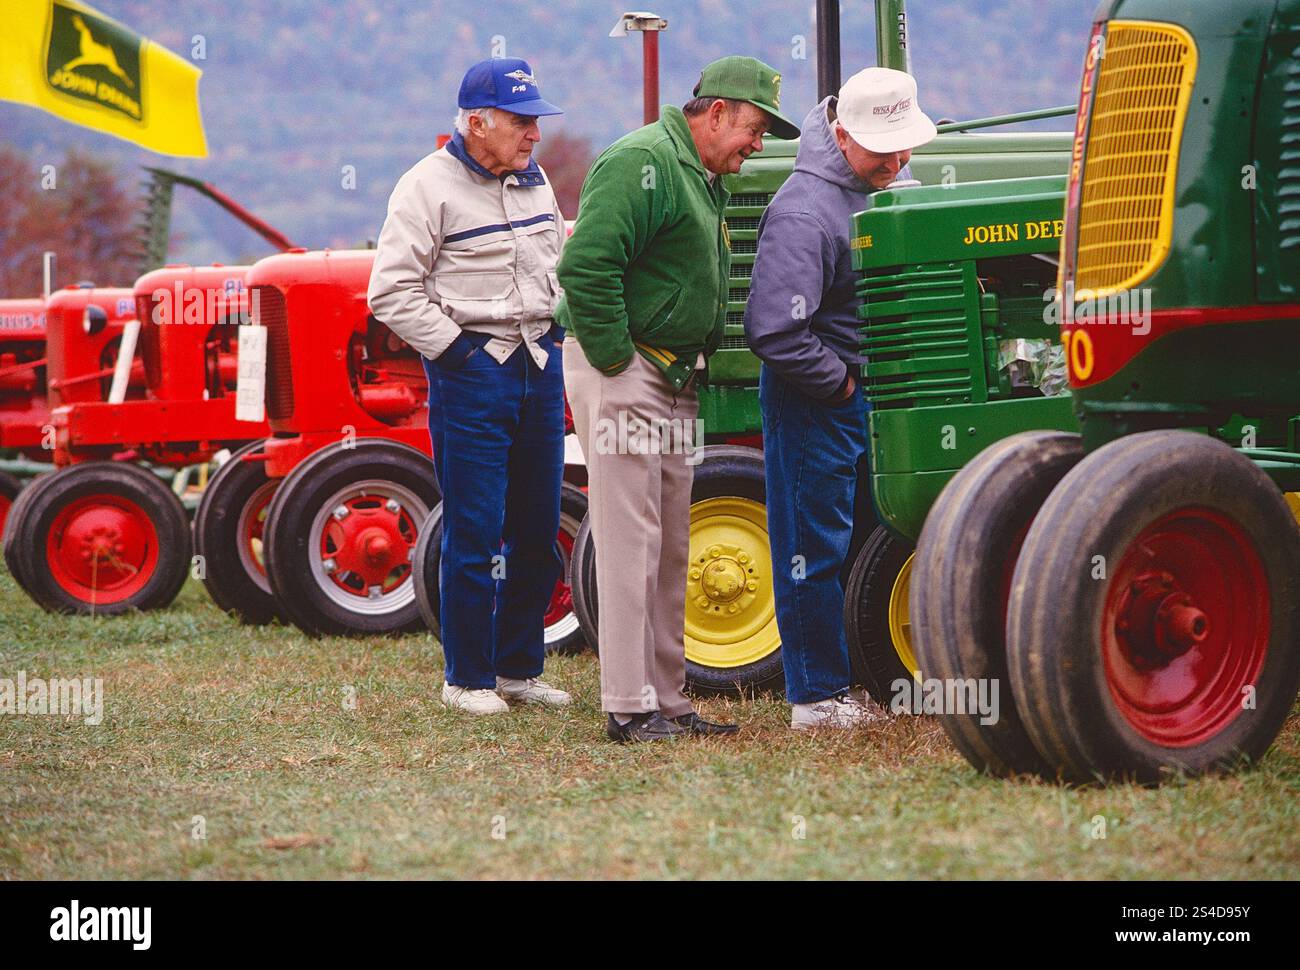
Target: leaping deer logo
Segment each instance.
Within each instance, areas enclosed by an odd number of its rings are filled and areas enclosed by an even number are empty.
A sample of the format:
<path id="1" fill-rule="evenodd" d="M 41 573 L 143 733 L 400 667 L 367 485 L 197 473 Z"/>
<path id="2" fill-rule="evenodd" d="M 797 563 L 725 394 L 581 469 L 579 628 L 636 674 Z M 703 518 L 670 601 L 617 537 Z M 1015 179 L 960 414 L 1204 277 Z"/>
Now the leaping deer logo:
<path id="1" fill-rule="evenodd" d="M 95 40 L 90 30 L 81 17 L 74 15 L 71 22 L 79 35 L 79 56 L 62 66 L 62 70 L 66 73 L 81 67 L 102 66 L 133 89 L 135 84 L 118 63 L 116 56 L 112 48 Z"/>

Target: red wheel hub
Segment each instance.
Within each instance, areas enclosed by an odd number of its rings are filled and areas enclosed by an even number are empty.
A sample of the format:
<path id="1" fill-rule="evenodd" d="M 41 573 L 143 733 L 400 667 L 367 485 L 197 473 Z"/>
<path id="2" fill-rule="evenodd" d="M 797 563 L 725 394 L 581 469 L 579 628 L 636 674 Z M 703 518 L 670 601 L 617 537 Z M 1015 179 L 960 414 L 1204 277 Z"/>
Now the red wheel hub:
<path id="1" fill-rule="evenodd" d="M 562 529 L 557 535 L 557 545 L 561 554 L 562 564 L 561 575 L 556 584 L 544 620 L 544 627 L 548 627 L 560 621 L 573 612 L 573 604 L 571 588 L 568 578 L 570 574 L 574 538 Z"/>
<path id="2" fill-rule="evenodd" d="M 1119 710 L 1144 738 L 1167 747 L 1190 747 L 1204 742 L 1225 729 L 1242 711 L 1246 689 L 1256 684 L 1267 654 L 1270 629 L 1270 598 L 1265 570 L 1250 538 L 1236 522 L 1213 510 L 1197 507 L 1169 513 L 1147 527 L 1129 546 L 1112 575 L 1103 610 L 1101 641 L 1107 683 Z"/>
<path id="3" fill-rule="evenodd" d="M 4 530 L 5 525 L 12 503 L 9 497 L 4 495 L 0 495 L 0 535 L 2 535 Z"/>
<path id="4" fill-rule="evenodd" d="M 131 500 L 116 495 L 98 494 L 75 499 L 58 512 L 47 536 L 47 559 L 53 578 L 69 595 L 92 604 L 111 604 L 123 601 L 143 590 L 156 571 L 159 551 L 157 531 L 147 512 Z"/>
<path id="5" fill-rule="evenodd" d="M 327 573 L 338 587 L 361 597 L 386 594 L 400 586 L 411 572 L 410 557 L 418 536 L 418 527 L 408 511 L 394 500 L 376 496 L 356 496 L 334 509 L 321 537 L 321 556 Z"/>
<path id="6" fill-rule="evenodd" d="M 262 577 L 266 575 L 264 552 L 264 532 L 268 511 L 275 492 L 274 487 L 265 487 L 254 494 L 243 520 L 243 528 L 242 541 L 248 553 L 247 560 Z"/>

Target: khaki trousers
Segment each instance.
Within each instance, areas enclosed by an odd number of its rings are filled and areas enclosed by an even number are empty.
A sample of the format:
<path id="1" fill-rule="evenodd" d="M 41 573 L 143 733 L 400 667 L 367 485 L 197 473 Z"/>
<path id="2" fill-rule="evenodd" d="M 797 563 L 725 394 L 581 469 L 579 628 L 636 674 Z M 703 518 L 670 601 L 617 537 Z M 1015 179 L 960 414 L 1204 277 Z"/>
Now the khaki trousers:
<path id="1" fill-rule="evenodd" d="M 639 422 L 670 421 L 674 429 L 683 429 L 694 447 L 698 399 L 693 384 L 676 393 L 659 370 L 635 351 L 630 365 L 620 374 L 607 377 L 589 363 L 572 336 L 562 343 L 566 392 L 588 469 L 589 505 L 596 556 L 602 710 L 626 715 L 658 710 L 666 717 L 677 717 L 694 709 L 685 694 L 684 616 L 693 467 L 683 447 L 640 448 L 636 439 Z"/>

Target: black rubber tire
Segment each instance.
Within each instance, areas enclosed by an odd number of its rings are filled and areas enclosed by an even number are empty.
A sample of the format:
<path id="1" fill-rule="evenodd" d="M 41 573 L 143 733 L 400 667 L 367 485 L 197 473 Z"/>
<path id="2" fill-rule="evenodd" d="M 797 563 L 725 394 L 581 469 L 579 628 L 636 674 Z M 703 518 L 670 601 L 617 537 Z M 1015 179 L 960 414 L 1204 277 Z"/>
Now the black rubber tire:
<path id="1" fill-rule="evenodd" d="M 102 461 L 69 466 L 33 481 L 23 492 L 23 500 L 16 510 L 6 549 L 18 567 L 13 571 L 33 600 L 49 612 L 109 616 L 134 610 L 149 611 L 170 605 L 186 581 L 191 562 L 191 535 L 186 511 L 178 498 L 152 471 L 127 463 Z M 130 501 L 148 518 L 158 537 L 157 559 L 153 574 L 141 589 L 120 601 L 106 604 L 83 599 L 61 586 L 55 579 L 47 557 L 47 539 L 58 513 L 73 501 L 101 493 Z"/>
<path id="2" fill-rule="evenodd" d="M 18 492 L 8 510 L 3 530 L 0 534 L 0 550 L 3 554 L 4 561 L 10 574 L 23 590 L 28 591 L 25 582 L 19 571 L 19 565 L 16 553 L 16 545 L 11 539 L 13 532 L 12 524 L 20 516 L 25 497 L 30 490 L 30 485 L 44 475 L 39 477 Z"/>
<path id="3" fill-rule="evenodd" d="M 1121 778 L 1153 783 L 1175 771 L 1191 775 L 1229 769 L 1262 756 L 1276 737 L 1300 689 L 1300 539 L 1291 513 L 1279 490 L 1255 464 L 1225 444 L 1207 436 L 1185 431 L 1153 431 L 1126 436 L 1093 452 L 1059 483 L 1032 524 L 1013 578 L 1007 630 L 1011 685 L 1030 737 L 1054 773 L 1074 783 Z M 1131 585 L 1122 577 L 1124 553 L 1145 528 L 1171 512 L 1189 507 L 1207 510 L 1233 523 L 1258 556 L 1271 604 L 1267 650 L 1254 685 L 1254 708 L 1242 710 L 1204 741 L 1165 747 L 1138 732 L 1120 709 L 1108 685 L 1101 640 L 1107 591 L 1116 583 Z M 1099 555 L 1108 567 L 1105 577 L 1094 578 Z M 1224 563 L 1222 557 L 1187 561 L 1198 562 Z M 1240 564 L 1222 568 L 1240 575 Z"/>
<path id="4" fill-rule="evenodd" d="M 1047 767 L 1022 724 L 1007 674 L 1003 598 L 1015 545 L 1059 481 L 1083 458 L 1080 436 L 1060 432 L 1030 431 L 1008 437 L 981 452 L 952 478 L 931 508 L 919 539 L 910 588 L 913 651 L 924 677 L 948 683 L 973 680 L 997 687 L 997 722 L 983 725 L 978 711 L 940 713 L 941 725 L 961 754 L 977 769 L 998 776 L 1045 772 Z"/>
<path id="5" fill-rule="evenodd" d="M 705 461 L 731 457 L 749 460 L 764 461 L 764 452 L 760 449 L 749 446 L 723 443 L 724 444 L 709 444 L 702 446 L 699 450 L 701 457 L 701 464 Z"/>
<path id="6" fill-rule="evenodd" d="M 22 483 L 15 477 L 0 470 L 0 535 L 3 535 L 4 524 L 7 519 L 8 512 L 22 489 Z"/>
<path id="7" fill-rule="evenodd" d="M 591 530 L 591 517 L 589 513 L 583 520 L 576 535 L 573 549 L 571 572 L 571 593 L 574 605 L 574 610 L 585 640 L 592 650 L 599 652 L 595 558 Z"/>
<path id="8" fill-rule="evenodd" d="M 865 688 L 875 701 L 888 709 L 895 694 L 895 683 L 901 679 L 910 685 L 915 678 L 897 651 L 890 629 L 889 611 L 894 588 L 900 574 L 913 555 L 914 547 L 911 543 L 896 536 L 883 526 L 878 526 L 862 546 L 845 585 L 844 622 L 854 683 Z M 911 712 L 911 706 L 904 706 L 903 712 Z"/>
<path id="9" fill-rule="evenodd" d="M 400 634 L 424 629 L 412 587 L 410 570 L 390 593 L 391 603 L 363 610 L 343 593 L 327 590 L 328 577 L 317 575 L 312 567 L 320 565 L 310 551 L 312 525 L 325 504 L 336 495 L 369 480 L 408 493 L 407 505 L 400 502 L 399 528 L 413 555 L 419 526 L 440 499 L 431 458 L 410 446 L 384 439 L 360 439 L 353 443 L 339 442 L 309 456 L 282 482 L 271 504 L 264 532 L 265 561 L 272 589 L 284 617 L 309 635 L 367 636 Z M 393 571 L 403 568 L 395 562 Z"/>
<path id="10" fill-rule="evenodd" d="M 710 498 L 731 496 L 749 499 L 766 506 L 765 479 L 762 452 L 743 446 L 705 446 L 700 464 L 696 467 L 692 492 L 692 505 Z M 763 690 L 784 690 L 784 670 L 780 647 L 756 661 L 739 667 L 712 668 L 687 659 L 686 686 L 693 693 L 739 695 L 751 694 Z M 575 542 L 573 592 L 576 612 L 589 643 L 598 643 L 598 612 L 596 590 L 595 553 L 589 521 L 585 521 Z"/>
<path id="11" fill-rule="evenodd" d="M 11 538 L 13 530 L 9 525 L 14 519 L 22 505 L 22 496 L 26 489 L 21 489 L 14 497 L 5 513 L 5 522 L 3 531 L 0 531 L 0 554 L 4 554 L 4 563 L 14 581 L 26 591 L 27 585 L 23 584 L 22 577 L 18 575 L 18 565 L 17 558 L 10 552 L 10 548 L 13 544 Z"/>
<path id="12" fill-rule="evenodd" d="M 442 537 L 442 503 L 438 504 L 429 514 L 422 526 L 413 559 L 416 597 L 424 623 L 437 638 L 441 639 L 440 624 L 440 597 L 437 579 L 440 565 L 440 548 Z M 586 519 L 587 505 L 586 492 L 567 482 L 563 482 L 561 489 L 561 529 L 569 528 L 576 544 L 576 535 Z M 560 632 L 548 631 L 545 648 L 546 654 L 573 655 L 587 649 L 588 645 L 580 620 L 575 624 L 566 622 Z M 573 567 L 571 559 L 567 564 L 567 578 L 572 595 L 572 577 Z"/>
<path id="13" fill-rule="evenodd" d="M 266 576 L 254 576 L 240 554 L 238 535 L 241 516 L 251 500 L 265 501 L 268 489 L 275 489 L 279 484 L 267 476 L 264 462 L 245 462 L 243 456 L 259 452 L 266 442 L 256 440 L 235 451 L 209 481 L 195 515 L 193 525 L 195 552 L 203 558 L 205 587 L 219 609 L 236 617 L 240 622 L 257 625 L 271 622 L 281 615 Z"/>
<path id="14" fill-rule="evenodd" d="M 439 573 L 443 507 L 441 500 L 428 514 L 420 526 L 418 539 L 412 557 L 415 598 L 423 624 L 441 642 L 440 621 L 440 594 L 437 579 Z"/>

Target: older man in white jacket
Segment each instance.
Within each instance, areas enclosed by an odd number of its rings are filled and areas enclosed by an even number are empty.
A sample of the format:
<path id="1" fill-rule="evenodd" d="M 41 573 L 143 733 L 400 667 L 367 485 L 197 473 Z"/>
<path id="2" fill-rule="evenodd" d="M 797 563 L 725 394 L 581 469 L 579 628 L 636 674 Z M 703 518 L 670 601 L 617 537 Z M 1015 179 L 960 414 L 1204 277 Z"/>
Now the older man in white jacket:
<path id="1" fill-rule="evenodd" d="M 562 362 L 553 315 L 560 291 L 555 272 L 564 238 L 564 220 L 545 174 L 530 156 L 540 137 L 537 117 L 562 113 L 541 98 L 530 66 L 520 59 L 497 58 L 471 66 L 460 87 L 456 137 L 403 174 L 392 194 L 367 295 L 373 314 L 422 355 L 430 387 L 430 435 L 444 502 L 439 599 L 446 674 L 442 697 L 447 706 L 477 714 L 500 713 L 513 701 L 561 706 L 570 702 L 569 694 L 542 682 L 544 617 L 561 564 L 555 549 L 563 462 L 564 411 Z"/>

